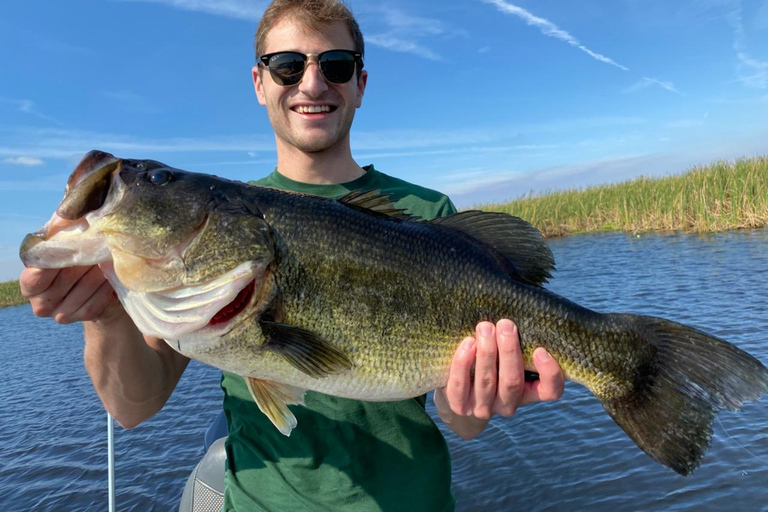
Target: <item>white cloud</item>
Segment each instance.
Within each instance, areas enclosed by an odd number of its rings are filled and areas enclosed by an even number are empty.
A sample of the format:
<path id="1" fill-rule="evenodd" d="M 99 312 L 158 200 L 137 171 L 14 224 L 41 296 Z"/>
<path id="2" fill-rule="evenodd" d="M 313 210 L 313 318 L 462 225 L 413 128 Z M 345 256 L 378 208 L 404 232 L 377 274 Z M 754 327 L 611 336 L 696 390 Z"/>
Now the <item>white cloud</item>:
<path id="1" fill-rule="evenodd" d="M 423 38 L 448 37 L 464 34 L 459 30 L 451 30 L 440 20 L 412 15 L 390 5 L 366 5 L 360 14 L 360 23 L 365 34 L 365 41 L 375 46 L 394 51 L 411 53 L 430 60 L 443 60 L 440 55 L 418 41 Z"/>
<path id="2" fill-rule="evenodd" d="M 163 4 L 183 10 L 199 12 L 249 21 L 255 21 L 259 20 L 268 3 L 265 1 L 243 0 L 118 0 L 124 2 L 133 2 L 156 3 Z"/>
<path id="3" fill-rule="evenodd" d="M 37 157 L 23 156 L 13 157 L 4 159 L 3 162 L 14 165 L 29 166 L 36 166 L 43 165 L 43 160 Z"/>
<path id="4" fill-rule="evenodd" d="M 26 99 L 15 99 L 3 97 L 0 97 L 0 102 L 3 103 L 14 105 L 17 111 L 52 122 L 61 126 L 62 123 L 51 117 L 42 113 L 37 109 L 34 101 Z"/>
<path id="5" fill-rule="evenodd" d="M 103 91 L 102 95 L 130 109 L 134 112 L 154 113 L 160 110 L 144 97 L 137 94 L 131 91 L 125 90 L 117 90 L 115 91 Z"/>
<path id="6" fill-rule="evenodd" d="M 739 1 L 738 4 L 728 15 L 728 21 L 732 28 L 734 33 L 734 37 L 733 48 L 736 54 L 739 76 L 738 81 L 749 87 L 764 89 L 768 89 L 768 61 L 761 61 L 752 57 L 747 51 L 747 38 L 742 19 L 742 11 L 741 4 Z"/>
<path id="7" fill-rule="evenodd" d="M 0 156 L 14 157 L 20 154 L 32 154 L 42 158 L 52 158 L 67 159 L 78 158 L 93 148 L 111 152 L 129 153 L 136 157 L 138 153 L 150 154 L 187 152 L 196 153 L 233 151 L 246 152 L 251 151 L 256 152 L 265 151 L 274 152 L 274 140 L 272 135 L 213 136 L 201 138 L 181 137 L 158 139 L 143 138 L 122 134 L 114 134 L 79 130 L 22 128 L 10 130 L 0 128 Z"/>
<path id="8" fill-rule="evenodd" d="M 657 86 L 670 92 L 683 96 L 686 96 L 676 88 L 672 82 L 665 82 L 654 78 L 644 77 L 642 79 L 631 86 L 623 90 L 624 93 L 634 93 L 652 86 Z"/>
<path id="9" fill-rule="evenodd" d="M 586 53 L 597 60 L 616 67 L 625 71 L 630 69 L 603 55 L 595 52 L 583 45 L 573 36 L 550 21 L 539 17 L 522 8 L 502 0 L 479 0 L 481 1 L 496 6 L 499 11 L 516 16 L 526 22 L 529 26 L 533 26 L 539 29 L 544 35 L 558 39 L 567 43 Z"/>
<path id="10" fill-rule="evenodd" d="M 412 41 L 405 40 L 393 34 L 376 34 L 366 36 L 366 42 L 388 50 L 414 54 L 430 60 L 442 60 L 442 57 L 427 48 L 420 45 Z"/>

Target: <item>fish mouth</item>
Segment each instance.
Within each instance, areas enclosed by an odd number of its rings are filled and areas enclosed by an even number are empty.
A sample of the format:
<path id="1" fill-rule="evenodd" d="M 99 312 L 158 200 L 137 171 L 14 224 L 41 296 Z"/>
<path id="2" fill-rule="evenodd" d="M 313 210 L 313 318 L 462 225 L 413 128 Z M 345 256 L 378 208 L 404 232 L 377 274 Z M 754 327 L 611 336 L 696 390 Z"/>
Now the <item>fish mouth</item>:
<path id="1" fill-rule="evenodd" d="M 110 154 L 96 150 L 88 153 L 80 162 L 68 180 L 64 197 L 53 215 L 38 232 L 28 234 L 22 242 L 19 253 L 21 259 L 25 266 L 34 266 L 40 268 L 61 268 L 74 266 L 99 264 L 111 260 L 109 251 L 102 238 L 88 232 L 90 225 L 88 217 L 109 208 L 108 204 L 116 202 L 109 197 L 119 196 L 122 184 L 118 176 L 123 161 Z"/>

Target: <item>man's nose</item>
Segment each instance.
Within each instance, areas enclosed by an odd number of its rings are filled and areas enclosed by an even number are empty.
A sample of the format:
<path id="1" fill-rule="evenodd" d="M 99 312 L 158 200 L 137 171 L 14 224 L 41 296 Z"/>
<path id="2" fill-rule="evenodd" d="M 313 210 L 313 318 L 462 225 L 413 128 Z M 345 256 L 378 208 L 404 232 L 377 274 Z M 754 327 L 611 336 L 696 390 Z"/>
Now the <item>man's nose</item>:
<path id="1" fill-rule="evenodd" d="M 317 97 L 329 89 L 329 87 L 327 82 L 321 71 L 318 63 L 310 60 L 307 63 L 305 71 L 299 86 L 300 91 L 310 97 Z"/>

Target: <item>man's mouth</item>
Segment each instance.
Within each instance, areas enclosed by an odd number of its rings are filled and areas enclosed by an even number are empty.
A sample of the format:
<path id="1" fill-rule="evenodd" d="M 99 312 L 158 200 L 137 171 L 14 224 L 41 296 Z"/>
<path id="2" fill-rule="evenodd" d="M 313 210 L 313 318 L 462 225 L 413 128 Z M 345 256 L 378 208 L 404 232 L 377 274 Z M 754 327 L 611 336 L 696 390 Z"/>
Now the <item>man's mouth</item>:
<path id="1" fill-rule="evenodd" d="M 329 113 L 335 111 L 337 107 L 330 105 L 300 105 L 293 107 L 294 111 L 300 114 L 318 114 Z"/>

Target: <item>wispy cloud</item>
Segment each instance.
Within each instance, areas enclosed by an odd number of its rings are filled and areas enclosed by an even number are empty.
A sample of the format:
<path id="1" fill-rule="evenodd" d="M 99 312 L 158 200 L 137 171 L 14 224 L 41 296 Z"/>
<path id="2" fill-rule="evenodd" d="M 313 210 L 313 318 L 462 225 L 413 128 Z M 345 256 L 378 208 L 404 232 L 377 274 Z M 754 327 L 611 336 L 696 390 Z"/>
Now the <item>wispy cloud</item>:
<path id="1" fill-rule="evenodd" d="M 634 93 L 652 86 L 656 86 L 673 93 L 683 96 L 686 96 L 676 88 L 672 82 L 665 82 L 654 78 L 642 77 L 641 80 L 623 90 L 624 93 Z"/>
<path id="2" fill-rule="evenodd" d="M 160 109 L 154 105 L 144 97 L 127 90 L 119 90 L 117 91 L 103 91 L 102 95 L 130 109 L 134 112 L 153 113 L 160 111 Z"/>
<path id="3" fill-rule="evenodd" d="M 415 42 L 406 40 L 395 34 L 390 33 L 388 34 L 375 34 L 366 36 L 366 42 L 388 50 L 406 53 L 411 53 L 430 60 L 442 60 L 441 56 L 429 49 Z"/>
<path id="4" fill-rule="evenodd" d="M 407 53 L 411 53 L 430 60 L 442 60 L 441 56 L 421 43 L 419 39 L 427 37 L 452 37 L 463 32 L 455 30 L 450 31 L 443 21 L 409 14 L 391 5 L 369 5 L 364 8 L 360 15 L 366 42 L 389 50 Z"/>
<path id="5" fill-rule="evenodd" d="M 268 3 L 267 1 L 242 0 L 117 0 L 124 2 L 136 2 L 164 4 L 176 8 L 189 11 L 199 12 L 249 21 L 254 21 L 259 20 Z"/>
<path id="6" fill-rule="evenodd" d="M 120 152 L 122 156 L 148 157 L 152 154 L 165 153 L 196 153 L 238 151 L 245 152 L 274 152 L 274 141 L 271 134 L 260 136 L 247 134 L 236 136 L 213 136 L 201 138 L 181 137 L 151 139 L 122 134 L 114 134 L 81 130 L 17 128 L 11 130 L 0 128 L 0 156 L 16 157 L 20 154 L 29 154 L 44 158 L 73 159 L 93 149 L 99 149 L 112 152 Z"/>
<path id="7" fill-rule="evenodd" d="M 747 86 L 762 89 L 768 89 L 768 61 L 761 61 L 752 57 L 747 51 L 747 37 L 742 19 L 742 13 L 741 2 L 738 2 L 736 6 L 728 15 L 728 21 L 732 28 L 734 33 L 734 37 L 733 48 L 736 53 L 738 65 L 739 76 L 738 80 Z"/>
<path id="8" fill-rule="evenodd" d="M 503 0 L 481 0 L 479 1 L 493 5 L 500 11 L 507 14 L 513 15 L 523 20 L 530 26 L 538 28 L 544 35 L 558 39 L 567 43 L 586 53 L 593 58 L 599 61 L 616 67 L 625 71 L 629 71 L 629 68 L 603 55 L 593 51 L 583 45 L 573 36 L 560 28 L 552 22 L 548 20 L 534 15 L 530 12 L 518 6 L 512 4 Z"/>
<path id="9" fill-rule="evenodd" d="M 3 103 L 14 105 L 19 113 L 20 112 L 61 125 L 61 122 L 39 111 L 36 106 L 34 101 L 26 99 L 16 99 L 0 97 L 0 102 Z"/>
<path id="10" fill-rule="evenodd" d="M 43 165 L 43 161 L 40 157 L 22 156 L 17 157 L 5 158 L 2 162 L 14 165 L 29 166 L 36 166 Z"/>

